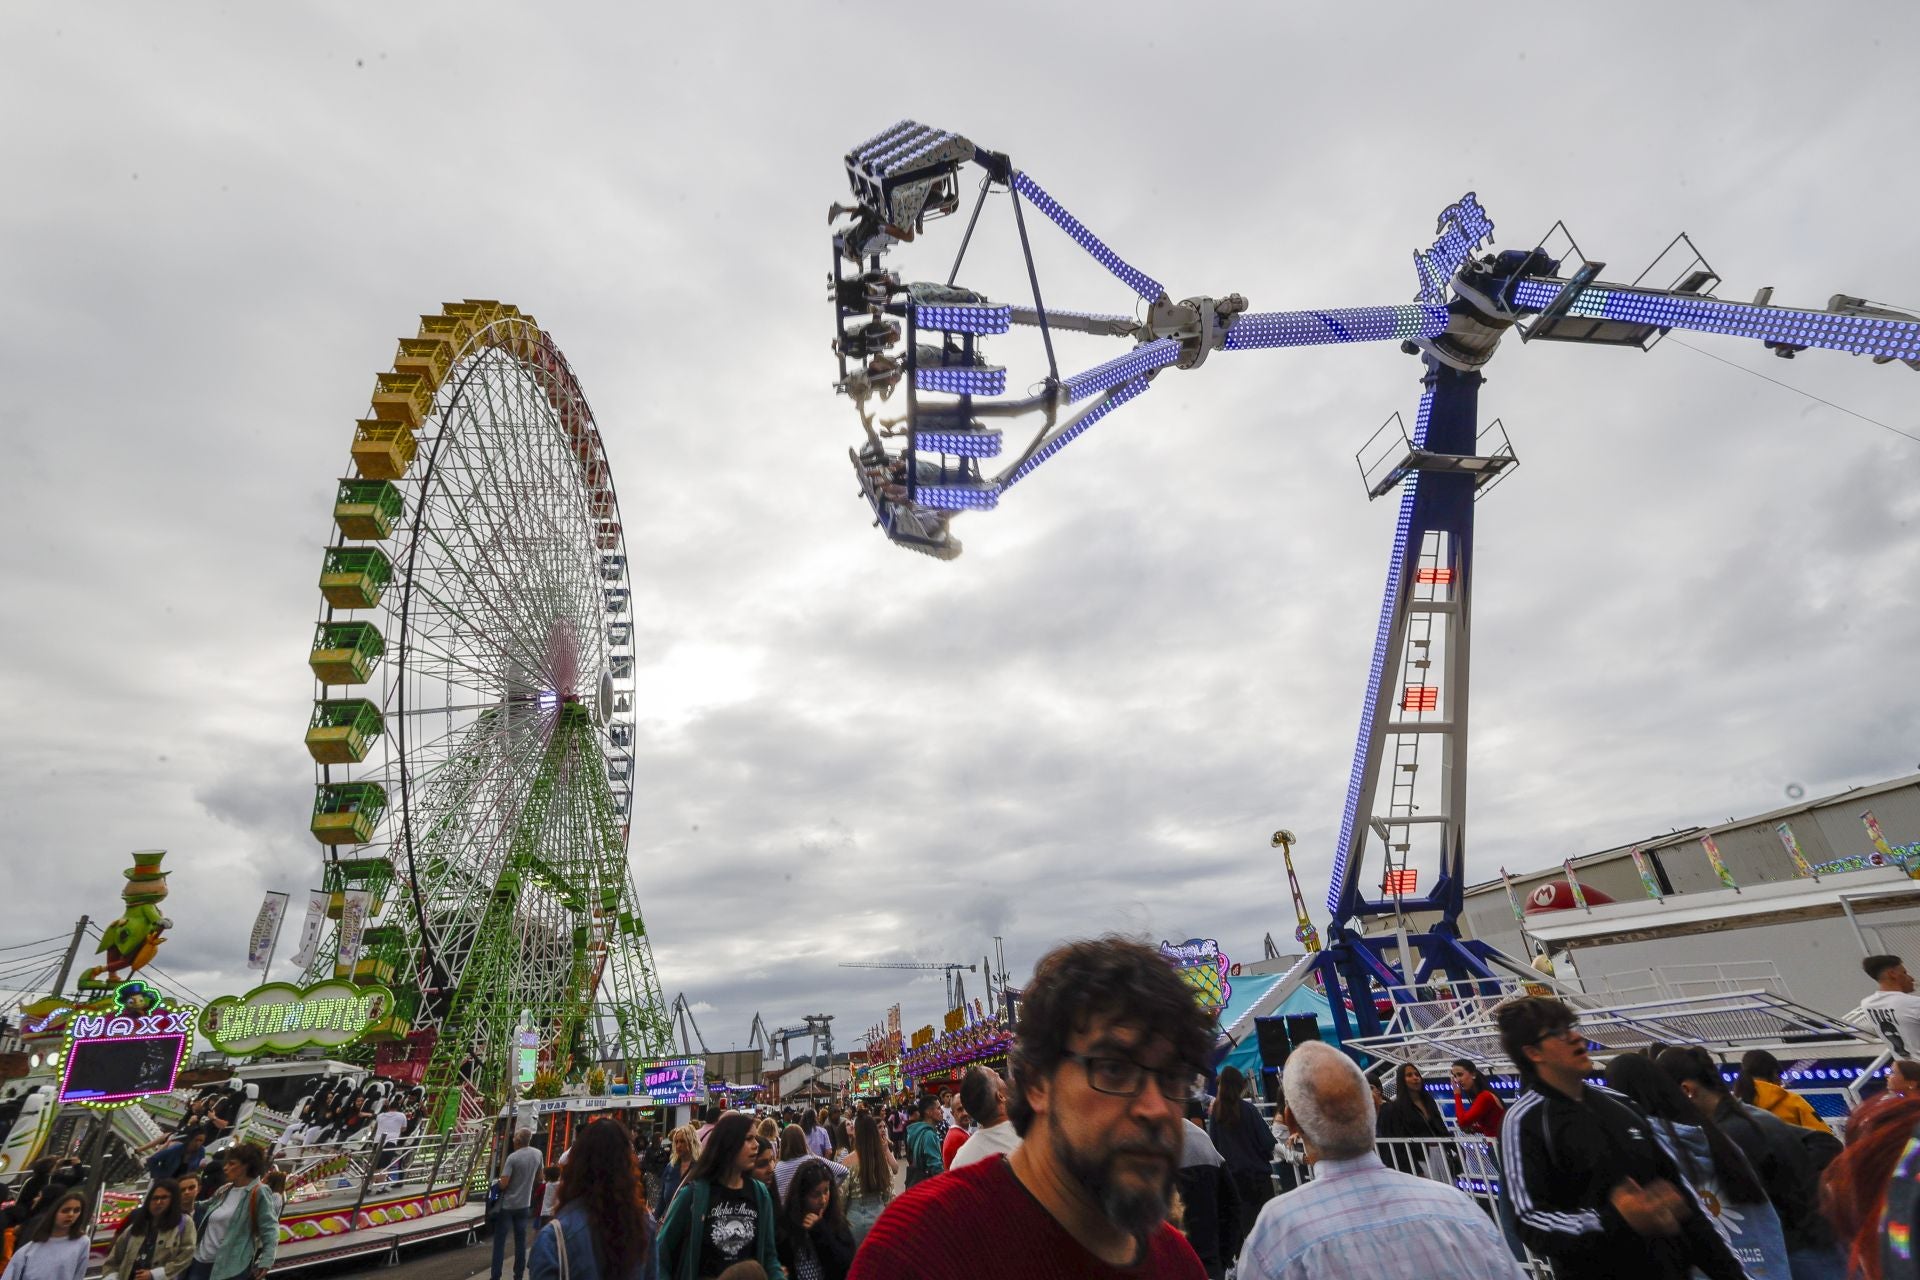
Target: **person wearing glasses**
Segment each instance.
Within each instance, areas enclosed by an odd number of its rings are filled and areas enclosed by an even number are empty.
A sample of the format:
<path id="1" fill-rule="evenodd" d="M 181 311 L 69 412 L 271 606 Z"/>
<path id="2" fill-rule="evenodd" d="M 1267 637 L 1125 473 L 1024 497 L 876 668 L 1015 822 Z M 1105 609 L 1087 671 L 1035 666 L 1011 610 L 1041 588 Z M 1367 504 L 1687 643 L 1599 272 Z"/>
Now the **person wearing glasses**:
<path id="1" fill-rule="evenodd" d="M 1500 1130 L 1501 1189 L 1527 1248 L 1551 1261 L 1556 1280 L 1682 1280 L 1696 1268 L 1711 1280 L 1741 1280 L 1746 1274 L 1642 1113 L 1622 1095 L 1586 1082 L 1594 1067 L 1573 1010 L 1558 999 L 1524 996 L 1501 1005 L 1495 1013 L 1502 1046 L 1523 1080 L 1524 1091 L 1507 1111 Z"/>
<path id="2" fill-rule="evenodd" d="M 1156 949 L 1122 937 L 1067 943 L 1042 958 L 1022 997 L 1010 1060 L 1009 1116 L 1022 1144 L 1007 1157 L 966 1164 L 906 1191 L 880 1216 L 857 1254 L 849 1280 L 973 1280 L 1030 1280 L 1066 1276 L 1085 1280 L 1149 1275 L 1158 1280 L 1204 1280 L 1206 1273 L 1190 1244 L 1166 1221 L 1184 1145 L 1183 1113 L 1214 1040 L 1211 1022 L 1168 961 Z"/>

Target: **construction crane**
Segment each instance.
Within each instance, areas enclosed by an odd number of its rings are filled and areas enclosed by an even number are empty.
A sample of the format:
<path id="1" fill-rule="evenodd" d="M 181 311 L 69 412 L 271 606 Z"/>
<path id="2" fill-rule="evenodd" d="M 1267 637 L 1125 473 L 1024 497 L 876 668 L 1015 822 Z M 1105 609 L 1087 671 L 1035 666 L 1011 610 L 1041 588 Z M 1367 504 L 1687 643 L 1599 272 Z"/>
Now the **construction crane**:
<path id="1" fill-rule="evenodd" d="M 1274 832 L 1271 838 L 1271 845 L 1281 849 L 1292 902 L 1295 909 L 1297 923 L 1294 937 L 1308 953 L 1317 953 L 1322 949 L 1317 929 L 1311 922 L 1291 857 L 1291 847 L 1296 839 L 1290 830 L 1282 829 Z"/>
<path id="2" fill-rule="evenodd" d="M 767 1034 L 767 1040 L 770 1048 L 775 1045 L 779 1046 L 782 1055 L 783 1065 L 791 1065 L 791 1044 L 795 1039 L 807 1038 L 811 1029 L 806 1025 L 779 1028 Z"/>
<path id="3" fill-rule="evenodd" d="M 947 1007 L 948 1012 L 958 1007 L 964 999 L 964 993 L 957 975 L 962 971 L 970 973 L 979 972 L 975 964 L 914 962 L 844 962 L 838 967 L 870 969 L 945 971 Z"/>
<path id="4" fill-rule="evenodd" d="M 676 996 L 669 1009 L 669 1022 L 677 1028 L 682 1054 L 690 1056 L 693 1052 L 692 1043 L 698 1042 L 700 1054 L 710 1053 L 683 992 Z M 691 1040 L 688 1036 L 691 1029 Z"/>
<path id="5" fill-rule="evenodd" d="M 1330 877 L 1328 941 L 1260 999 L 1277 1003 L 1318 972 L 1340 1040 L 1382 1034 L 1381 1010 L 1433 980 L 1487 981 L 1511 959 L 1465 934 L 1467 734 L 1476 503 L 1519 462 L 1501 421 L 1478 425 L 1484 370 L 1510 331 L 1524 343 L 1559 342 L 1648 351 L 1674 330 L 1754 341 L 1781 358 L 1817 348 L 1920 369 L 1920 317 L 1849 294 L 1832 294 L 1824 309 L 1775 306 L 1769 286 L 1747 303 L 1712 296 L 1722 279 L 1683 232 L 1632 283 L 1609 283 L 1559 221 L 1534 246 L 1489 253 L 1495 224 L 1471 191 L 1441 211 L 1431 247 L 1413 252 L 1417 290 L 1411 303 L 1254 313 L 1240 294 L 1180 298 L 1115 252 L 1003 152 L 905 120 L 856 147 L 843 162 L 855 203 L 833 208 L 836 388 L 856 406 L 863 439 L 849 454 L 867 509 L 891 542 L 944 561 L 962 554 L 949 526 L 964 512 L 986 512 L 1111 412 L 1144 395 L 1157 378 L 1239 358 L 1236 352 L 1385 341 L 1421 361 L 1421 392 L 1411 427 L 1395 412 L 1355 458 L 1369 500 L 1398 492 L 1399 509 Z M 1126 309 L 1107 313 L 1049 307 L 1028 241 L 1027 207 L 1055 225 L 1136 296 Z M 1031 302 L 997 302 L 958 282 L 979 214 L 994 196 L 1011 213 Z M 961 211 L 963 179 L 983 175 L 953 259 L 915 282 L 883 264 L 890 249 L 910 245 L 923 262 L 931 251 L 928 223 Z M 1018 326 L 1037 328 L 1047 363 L 1037 379 L 990 362 L 981 344 Z M 1056 331 L 1122 340 L 1128 349 L 1094 367 L 1062 375 L 1053 345 Z M 878 413 L 901 390 L 898 417 Z"/>
<path id="6" fill-rule="evenodd" d="M 802 1015 L 806 1025 L 805 1032 L 811 1037 L 810 1059 L 817 1068 L 821 1065 L 818 1060 L 820 1044 L 824 1041 L 828 1066 L 832 1065 L 833 1043 L 831 1025 L 835 1015 L 825 1015 Z"/>

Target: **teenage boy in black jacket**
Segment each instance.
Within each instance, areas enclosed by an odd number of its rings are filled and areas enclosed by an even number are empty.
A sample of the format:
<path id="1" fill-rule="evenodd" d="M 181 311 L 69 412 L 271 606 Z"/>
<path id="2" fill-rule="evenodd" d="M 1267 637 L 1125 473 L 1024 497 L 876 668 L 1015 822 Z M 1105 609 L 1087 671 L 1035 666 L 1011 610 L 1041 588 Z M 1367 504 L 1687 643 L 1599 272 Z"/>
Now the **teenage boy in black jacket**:
<path id="1" fill-rule="evenodd" d="M 1504 1048 L 1527 1087 L 1506 1113 L 1501 1132 L 1502 1193 L 1530 1250 L 1550 1260 L 1557 1280 L 1684 1280 L 1695 1266 L 1711 1280 L 1744 1280 L 1744 1271 L 1634 1104 L 1615 1092 L 1585 1083 L 1592 1066 L 1586 1040 L 1577 1030 L 1574 1011 L 1558 1000 L 1529 996 L 1502 1005 L 1495 1015 Z"/>

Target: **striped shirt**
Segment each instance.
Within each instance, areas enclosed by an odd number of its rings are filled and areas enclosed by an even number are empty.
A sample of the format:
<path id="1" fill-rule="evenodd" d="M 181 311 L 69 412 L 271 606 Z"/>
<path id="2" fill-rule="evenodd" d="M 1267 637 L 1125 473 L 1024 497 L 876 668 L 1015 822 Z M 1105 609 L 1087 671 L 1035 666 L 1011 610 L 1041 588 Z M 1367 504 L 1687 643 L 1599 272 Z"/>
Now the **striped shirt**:
<path id="1" fill-rule="evenodd" d="M 1314 1280 L 1334 1276 L 1364 1277 L 1368 1280 L 1431 1280 L 1435 1277 L 1526 1278 L 1490 1217 L 1462 1192 L 1450 1186 L 1387 1168 L 1375 1152 L 1348 1161 L 1318 1161 L 1310 1182 L 1267 1203 L 1243 1246 L 1238 1266 L 1239 1280 Z"/>

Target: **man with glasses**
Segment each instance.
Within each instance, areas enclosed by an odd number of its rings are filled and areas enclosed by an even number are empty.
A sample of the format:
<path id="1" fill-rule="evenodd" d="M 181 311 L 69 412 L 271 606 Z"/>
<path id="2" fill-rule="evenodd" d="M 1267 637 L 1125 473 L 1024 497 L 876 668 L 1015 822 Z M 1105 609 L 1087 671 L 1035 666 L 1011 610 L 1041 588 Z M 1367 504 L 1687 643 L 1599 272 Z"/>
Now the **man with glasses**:
<path id="1" fill-rule="evenodd" d="M 1571 1008 L 1555 998 L 1525 997 L 1503 1003 L 1495 1013 L 1502 1044 L 1527 1088 L 1504 1116 L 1500 1136 L 1502 1192 L 1528 1248 L 1551 1261 L 1557 1280 L 1683 1280 L 1695 1267 L 1712 1280 L 1742 1280 L 1745 1272 L 1639 1111 L 1622 1095 L 1586 1082 L 1593 1069 L 1588 1044 Z"/>
<path id="2" fill-rule="evenodd" d="M 1042 957 L 1020 1003 L 1007 1112 L 1022 1143 L 1010 1156 L 966 1165 L 914 1188 L 896 1200 L 874 1225 L 855 1260 L 849 1280 L 974 1280 L 986 1274 L 1002 1280 L 1152 1276 L 1159 1280 L 1204 1280 L 1205 1272 L 1189 1244 L 1166 1220 L 1183 1144 L 1182 1115 L 1215 1037 L 1189 987 L 1156 949 L 1124 938 L 1110 937 L 1067 944 Z"/>

